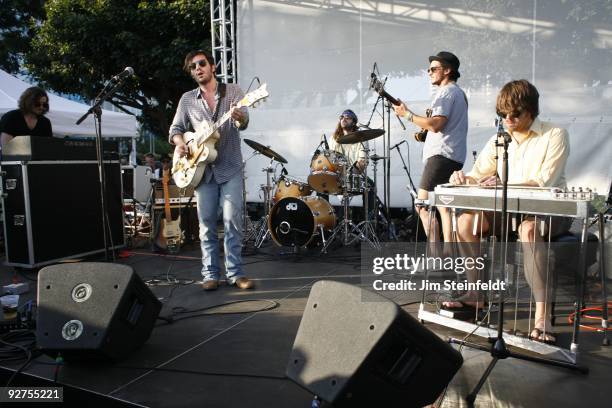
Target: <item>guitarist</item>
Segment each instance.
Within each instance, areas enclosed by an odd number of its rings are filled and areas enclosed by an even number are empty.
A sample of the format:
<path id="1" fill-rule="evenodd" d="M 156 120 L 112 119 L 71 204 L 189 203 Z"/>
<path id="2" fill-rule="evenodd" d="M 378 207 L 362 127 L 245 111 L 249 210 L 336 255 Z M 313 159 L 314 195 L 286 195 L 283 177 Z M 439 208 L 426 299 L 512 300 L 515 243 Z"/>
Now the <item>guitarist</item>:
<path id="1" fill-rule="evenodd" d="M 218 288 L 220 276 L 219 251 L 217 228 L 217 216 L 219 207 L 223 211 L 225 267 L 227 282 L 241 289 L 251 289 L 254 283 L 244 275 L 241 256 L 243 233 L 243 225 L 242 158 L 239 131 L 246 129 L 249 119 L 246 107 L 236 109 L 231 107 L 245 96 L 243 92 L 237 84 L 221 84 L 216 80 L 214 60 L 206 51 L 196 50 L 188 53 L 184 60 L 184 70 L 194 79 L 198 87 L 183 94 L 179 102 L 169 133 L 169 141 L 176 146 L 178 155 L 187 155 L 188 149 L 183 138 L 184 133 L 199 128 L 203 122 L 215 123 L 217 118 L 230 111 L 232 119 L 219 128 L 220 138 L 217 145 L 218 156 L 214 162 L 206 166 L 204 176 L 195 190 L 199 223 L 199 236 L 201 241 L 203 286 L 203 290 L 214 290 Z"/>
<path id="2" fill-rule="evenodd" d="M 418 193 L 418 199 L 427 200 L 429 191 L 433 191 L 436 185 L 448 182 L 450 175 L 455 171 L 461 170 L 466 156 L 466 141 L 468 125 L 468 104 L 465 92 L 455 83 L 460 76 L 459 70 L 460 61 L 453 53 L 442 51 L 436 55 L 429 57 L 430 66 L 427 71 L 432 85 L 438 88 L 431 105 L 432 112 L 431 117 L 418 116 L 408 109 L 404 102 L 399 105 L 394 105 L 395 112 L 399 116 L 430 132 L 425 141 L 423 149 L 423 161 L 425 165 Z M 439 242 L 438 224 L 435 218 L 429 224 L 429 211 L 423 208 L 416 208 L 430 242 Z M 451 242 L 451 222 L 449 213 L 447 209 L 438 209 L 442 220 L 444 238 L 446 242 Z M 431 224 L 431 230 L 426 229 Z"/>

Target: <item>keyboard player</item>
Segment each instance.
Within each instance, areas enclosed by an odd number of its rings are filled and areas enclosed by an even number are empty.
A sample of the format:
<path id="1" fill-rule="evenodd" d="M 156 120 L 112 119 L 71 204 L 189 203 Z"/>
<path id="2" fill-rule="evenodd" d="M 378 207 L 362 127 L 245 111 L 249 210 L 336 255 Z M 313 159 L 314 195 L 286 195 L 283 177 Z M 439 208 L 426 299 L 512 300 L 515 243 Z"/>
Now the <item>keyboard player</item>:
<path id="1" fill-rule="evenodd" d="M 525 80 L 511 81 L 502 87 L 496 101 L 496 109 L 512 139 L 508 147 L 508 183 L 514 185 L 566 188 L 564 171 L 569 152 L 569 141 L 567 131 L 551 123 L 542 121 L 538 118 L 539 110 L 539 94 L 535 86 Z M 542 243 L 548 235 L 554 236 L 568 230 L 572 220 L 561 217 L 552 217 L 552 222 L 543 229 L 536 225 L 535 218 L 524 214 L 517 231 L 522 244 L 525 276 L 534 296 L 535 304 L 534 328 L 529 335 L 534 340 L 549 343 L 556 342 L 555 335 L 551 332 L 550 307 L 551 300 L 550 287 L 547 283 L 553 281 L 546 274 L 546 246 Z M 495 147 L 496 134 L 486 144 L 470 172 L 456 171 L 450 177 L 450 183 L 458 185 L 462 184 L 501 185 L 500 179 L 503 147 Z M 481 236 L 485 237 L 500 231 L 492 231 L 492 225 L 499 227 L 501 213 L 487 212 L 479 220 L 478 211 L 462 211 L 457 221 L 457 238 L 459 242 L 478 243 Z M 474 291 L 469 291 L 460 298 L 443 303 L 443 308 L 451 310 L 480 307 L 484 305 L 484 294 Z M 461 256 L 475 256 L 475 245 L 459 245 Z M 466 273 L 468 281 L 473 282 L 482 278 L 475 269 Z M 496 157 L 500 158 L 498 163 Z"/>

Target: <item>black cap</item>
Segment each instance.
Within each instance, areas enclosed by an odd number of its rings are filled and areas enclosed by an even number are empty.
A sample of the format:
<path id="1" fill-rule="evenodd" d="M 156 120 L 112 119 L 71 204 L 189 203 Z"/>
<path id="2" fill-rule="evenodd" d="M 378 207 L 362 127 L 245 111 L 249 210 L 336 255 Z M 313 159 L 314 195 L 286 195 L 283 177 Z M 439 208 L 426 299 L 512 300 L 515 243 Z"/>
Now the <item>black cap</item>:
<path id="1" fill-rule="evenodd" d="M 458 58 L 452 53 L 447 51 L 440 51 L 437 55 L 429 57 L 429 62 L 438 61 L 449 66 L 456 73 L 456 77 L 459 78 L 460 76 L 459 70 L 460 62 Z"/>

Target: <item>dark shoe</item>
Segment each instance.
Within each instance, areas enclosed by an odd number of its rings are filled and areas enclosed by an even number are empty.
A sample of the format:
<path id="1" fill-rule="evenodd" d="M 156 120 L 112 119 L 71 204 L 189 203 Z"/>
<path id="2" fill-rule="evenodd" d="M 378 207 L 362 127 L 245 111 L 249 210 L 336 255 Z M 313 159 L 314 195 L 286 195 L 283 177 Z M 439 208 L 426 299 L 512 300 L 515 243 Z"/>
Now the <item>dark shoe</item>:
<path id="1" fill-rule="evenodd" d="M 219 284 L 217 280 L 207 280 L 202 283 L 202 288 L 206 291 L 212 291 L 218 289 Z"/>
<path id="2" fill-rule="evenodd" d="M 250 289 L 254 288 L 254 282 L 249 279 L 245 277 L 239 277 L 234 283 L 238 288 L 243 290 Z"/>

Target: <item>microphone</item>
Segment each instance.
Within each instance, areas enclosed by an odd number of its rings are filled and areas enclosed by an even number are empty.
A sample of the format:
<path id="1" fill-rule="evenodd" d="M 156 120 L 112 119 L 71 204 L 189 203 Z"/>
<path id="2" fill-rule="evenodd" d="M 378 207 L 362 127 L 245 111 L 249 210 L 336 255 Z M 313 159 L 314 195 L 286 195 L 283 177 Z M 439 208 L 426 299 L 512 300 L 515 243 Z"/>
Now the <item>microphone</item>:
<path id="1" fill-rule="evenodd" d="M 325 134 L 323 134 L 325 149 L 328 150 L 329 150 L 329 145 Z"/>
<path id="2" fill-rule="evenodd" d="M 377 78 L 376 74 L 377 64 L 378 63 L 374 62 L 371 72 L 370 76 L 370 80 L 369 89 L 373 89 Z"/>
<path id="3" fill-rule="evenodd" d="M 391 150 L 403 144 L 404 143 L 406 143 L 406 140 L 404 140 L 400 142 L 391 147 L 390 150 Z"/>
<path id="4" fill-rule="evenodd" d="M 321 152 L 320 148 L 323 143 L 324 142 L 320 142 L 318 146 L 316 148 L 313 154 L 311 161 L 315 159 Z"/>
<path id="5" fill-rule="evenodd" d="M 506 143 L 510 143 L 511 139 L 510 135 L 506 132 L 503 126 L 503 118 L 499 115 L 496 120 L 497 130 L 497 136 L 498 138 L 503 137 L 503 138 Z"/>
<path id="6" fill-rule="evenodd" d="M 131 67 L 126 67 L 122 72 L 112 77 L 111 80 L 115 81 L 119 81 L 134 75 L 134 69 Z"/>

